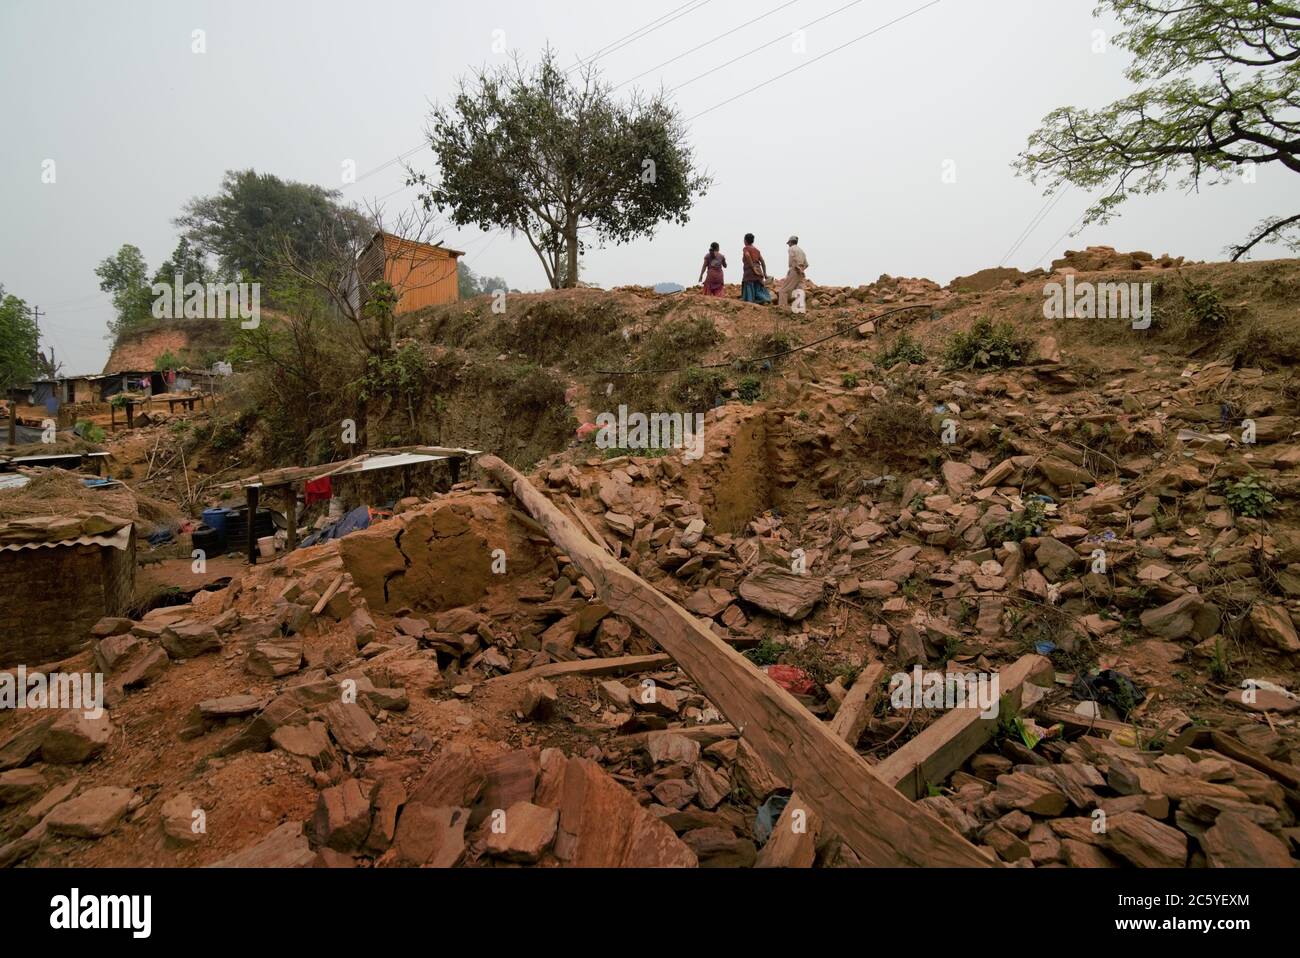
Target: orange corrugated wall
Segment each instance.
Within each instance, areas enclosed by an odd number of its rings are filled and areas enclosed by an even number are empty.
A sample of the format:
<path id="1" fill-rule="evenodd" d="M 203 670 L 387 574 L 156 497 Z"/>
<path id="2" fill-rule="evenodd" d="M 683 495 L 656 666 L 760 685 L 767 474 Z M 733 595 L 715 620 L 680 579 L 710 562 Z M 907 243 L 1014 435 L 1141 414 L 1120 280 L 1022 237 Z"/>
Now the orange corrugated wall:
<path id="1" fill-rule="evenodd" d="M 393 286 L 406 285 L 395 311 L 401 314 L 429 306 L 459 301 L 456 259 L 445 250 L 424 246 L 413 246 L 392 238 L 384 237 L 386 259 L 385 277 Z"/>

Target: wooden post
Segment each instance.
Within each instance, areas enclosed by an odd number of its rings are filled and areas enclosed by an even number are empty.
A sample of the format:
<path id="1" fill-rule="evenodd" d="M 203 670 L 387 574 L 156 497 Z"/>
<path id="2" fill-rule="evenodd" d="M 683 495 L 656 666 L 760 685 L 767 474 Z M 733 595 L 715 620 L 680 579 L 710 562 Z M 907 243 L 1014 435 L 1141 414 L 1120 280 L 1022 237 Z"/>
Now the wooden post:
<path id="1" fill-rule="evenodd" d="M 815 812 L 805 807 L 799 795 L 791 795 L 768 841 L 758 855 L 756 867 L 811 867 L 815 860 L 821 823 Z M 880 694 L 885 665 L 873 661 L 862 670 L 837 710 L 830 724 L 831 731 L 855 748 L 871 717 Z M 802 817 L 801 828 L 796 827 L 796 816 Z"/>
<path id="2" fill-rule="evenodd" d="M 255 565 L 257 561 L 257 546 L 255 528 L 260 489 L 256 486 L 249 486 L 246 491 L 248 550 L 247 554 L 250 565 Z"/>
<path id="3" fill-rule="evenodd" d="M 997 864 L 928 809 L 914 804 L 875 775 L 865 761 L 788 693 L 676 603 L 664 595 L 594 544 L 522 475 L 495 456 L 485 456 L 478 465 L 515 496 L 592 583 L 601 600 L 656 639 L 781 779 L 793 785 L 805 803 L 845 840 L 867 867 L 932 866 L 991 867 Z"/>
<path id="4" fill-rule="evenodd" d="M 454 456 L 448 460 L 451 473 L 452 484 L 454 485 L 460 481 L 461 461 L 459 457 Z"/>
<path id="5" fill-rule="evenodd" d="M 128 399 L 125 406 L 126 412 L 126 424 L 128 429 L 134 429 L 134 405 L 131 400 Z"/>
<path id="6" fill-rule="evenodd" d="M 11 447 L 17 445 L 17 401 L 10 398 L 9 403 L 8 432 L 8 443 Z"/>
<path id="7" fill-rule="evenodd" d="M 910 798 L 921 797 L 927 784 L 942 781 L 992 738 L 998 727 L 998 716 L 1018 711 L 1025 682 L 1037 677 L 1044 686 L 1051 686 L 1052 662 L 1045 657 L 1030 653 L 998 672 L 1000 701 L 997 716 L 986 717 L 976 708 L 958 708 L 947 712 L 874 767 L 876 773 Z"/>
<path id="8" fill-rule="evenodd" d="M 284 487 L 284 492 L 286 523 L 286 552 L 291 552 L 297 548 L 297 499 L 296 486 L 289 484 Z"/>
<path id="9" fill-rule="evenodd" d="M 405 466 L 401 469 L 403 497 L 410 497 L 412 493 L 412 483 L 411 466 Z"/>

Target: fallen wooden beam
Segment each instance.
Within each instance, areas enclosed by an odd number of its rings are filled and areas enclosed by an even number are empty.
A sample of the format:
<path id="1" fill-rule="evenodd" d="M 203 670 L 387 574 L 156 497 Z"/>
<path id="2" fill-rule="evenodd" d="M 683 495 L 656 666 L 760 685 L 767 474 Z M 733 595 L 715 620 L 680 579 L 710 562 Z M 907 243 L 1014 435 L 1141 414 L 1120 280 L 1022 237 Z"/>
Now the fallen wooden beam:
<path id="1" fill-rule="evenodd" d="M 334 579 L 324 593 L 313 607 L 312 612 L 313 615 L 320 615 L 331 600 L 341 587 L 345 577 L 344 573 L 340 573 Z"/>
<path id="2" fill-rule="evenodd" d="M 925 866 L 990 867 L 994 862 L 926 808 L 915 805 L 879 778 L 847 743 L 838 738 L 794 698 L 682 608 L 589 541 L 582 531 L 518 472 L 493 455 L 480 458 L 478 466 L 511 492 L 592 582 L 601 601 L 656 639 L 780 778 L 792 784 L 806 802 L 854 850 L 866 866 Z"/>
<path id="3" fill-rule="evenodd" d="M 1050 660 L 1040 655 L 1028 654 L 998 672 L 1000 699 L 997 717 L 985 718 L 977 708 L 958 708 L 950 710 L 876 766 L 876 774 L 913 800 L 924 794 L 927 783 L 938 783 L 962 766 L 969 757 L 990 740 L 998 728 L 999 718 L 1018 709 L 1024 683 L 1036 677 L 1044 687 L 1051 687 L 1052 666 Z"/>
<path id="4" fill-rule="evenodd" d="M 672 661 L 668 654 L 657 653 L 648 655 L 612 657 L 549 663 L 529 669 L 493 677 L 483 684 L 504 684 L 508 682 L 571 675 L 615 675 L 637 672 L 667 664 Z"/>
<path id="5" fill-rule="evenodd" d="M 817 839 L 821 829 L 821 819 L 804 804 L 799 794 L 791 795 L 771 835 L 757 857 L 756 867 L 811 867 L 816 857 Z M 870 719 L 881 691 L 881 682 L 885 669 L 883 663 L 873 662 L 861 671 L 830 722 L 831 731 L 852 746 L 856 745 Z"/>

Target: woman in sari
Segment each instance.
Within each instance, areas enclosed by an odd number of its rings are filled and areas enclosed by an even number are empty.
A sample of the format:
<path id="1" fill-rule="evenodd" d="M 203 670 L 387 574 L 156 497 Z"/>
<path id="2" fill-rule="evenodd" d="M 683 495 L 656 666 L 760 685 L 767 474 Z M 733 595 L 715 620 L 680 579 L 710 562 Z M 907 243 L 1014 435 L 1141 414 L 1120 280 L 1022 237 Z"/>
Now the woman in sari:
<path id="1" fill-rule="evenodd" d="M 724 296 L 724 270 L 727 264 L 725 257 L 720 252 L 720 244 L 715 242 L 710 245 L 709 251 L 704 258 L 700 274 L 700 280 L 703 284 L 705 295 L 719 297 Z"/>

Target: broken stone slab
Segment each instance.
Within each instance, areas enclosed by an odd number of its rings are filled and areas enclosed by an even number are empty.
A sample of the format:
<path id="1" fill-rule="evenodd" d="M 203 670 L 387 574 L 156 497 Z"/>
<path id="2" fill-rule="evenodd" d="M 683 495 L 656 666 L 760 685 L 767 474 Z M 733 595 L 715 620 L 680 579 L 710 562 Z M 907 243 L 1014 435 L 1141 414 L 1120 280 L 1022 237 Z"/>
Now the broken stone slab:
<path id="1" fill-rule="evenodd" d="M 372 852 L 381 853 L 390 848 L 395 838 L 398 814 L 407 800 L 407 794 L 400 780 L 391 777 L 381 780 L 371 795 L 372 815 L 371 827 L 364 845 L 365 849 Z"/>
<path id="2" fill-rule="evenodd" d="M 701 748 L 699 742 L 671 731 L 649 732 L 646 739 L 646 749 L 651 759 L 655 764 L 668 763 L 678 763 L 689 766 L 698 762 Z"/>
<path id="3" fill-rule="evenodd" d="M 559 815 L 555 809 L 542 807 L 528 802 L 518 802 L 506 809 L 496 811 L 489 817 L 486 850 L 488 854 L 509 861 L 521 863 L 536 863 L 555 840 Z"/>
<path id="4" fill-rule="evenodd" d="M 1157 608 L 1145 610 L 1140 616 L 1140 622 L 1144 629 L 1160 637 L 1172 640 L 1184 638 L 1192 634 L 1197 614 L 1205 604 L 1203 598 L 1197 594 L 1189 593 Z"/>
<path id="5" fill-rule="evenodd" d="M 25 831 L 32 828 L 42 821 L 51 809 L 71 797 L 75 793 L 81 778 L 74 777 L 61 784 L 52 788 L 19 816 L 18 827 Z"/>
<path id="6" fill-rule="evenodd" d="M 538 678 L 528 683 L 525 689 L 521 709 L 527 719 L 538 721 L 547 721 L 556 714 L 558 703 L 558 693 L 554 685 L 542 678 Z"/>
<path id="7" fill-rule="evenodd" d="M 47 784 L 45 778 L 38 770 L 30 768 L 20 768 L 0 772 L 0 805 L 20 804 L 43 792 Z"/>
<path id="8" fill-rule="evenodd" d="M 538 790 L 536 802 L 559 812 L 557 832 L 552 851 L 562 863 L 574 867 L 694 867 L 698 864 L 695 854 L 674 833 L 672 829 L 639 804 L 634 796 L 588 759 L 557 756 L 550 787 Z"/>
<path id="9" fill-rule="evenodd" d="M 1279 838 L 1252 821 L 1246 814 L 1230 809 L 1222 813 L 1199 840 L 1211 868 L 1256 868 L 1260 867 L 1295 868 L 1297 863 L 1291 856 L 1285 843 Z"/>
<path id="10" fill-rule="evenodd" d="M 309 866 L 315 858 L 301 822 L 294 821 L 281 824 L 262 839 L 238 852 L 214 863 L 207 867 L 220 868 L 293 868 Z"/>
<path id="11" fill-rule="evenodd" d="M 133 797 L 132 790 L 111 786 L 100 786 L 88 790 L 55 806 L 43 820 L 53 834 L 85 838 L 100 838 L 112 831 L 127 812 Z"/>
<path id="12" fill-rule="evenodd" d="M 331 735 L 343 750 L 349 754 L 361 756 L 379 754 L 385 750 L 378 727 L 363 708 L 355 703 L 334 701 L 325 707 L 323 713 Z"/>
<path id="13" fill-rule="evenodd" d="M 221 640 L 216 629 L 209 623 L 197 621 L 183 621 L 170 624 L 163 629 L 160 642 L 173 659 L 190 659 L 209 651 L 219 651 L 222 647 Z"/>
<path id="14" fill-rule="evenodd" d="M 1106 848 L 1137 867 L 1153 867 L 1182 868 L 1187 864 L 1188 842 L 1186 835 L 1177 829 L 1163 824 L 1148 816 L 1135 812 L 1124 812 L 1107 820 L 1106 834 Z"/>
<path id="15" fill-rule="evenodd" d="M 754 866 L 757 856 L 757 850 L 753 841 L 739 837 L 729 828 L 711 826 L 688 831 L 681 840 L 694 852 L 701 868 L 749 868 Z"/>
<path id="16" fill-rule="evenodd" d="M 1252 607 L 1248 617 L 1256 638 L 1263 644 L 1286 654 L 1293 654 L 1300 651 L 1300 640 L 1295 626 L 1285 608 L 1279 605 L 1256 602 Z"/>
<path id="17" fill-rule="evenodd" d="M 12 736 L 0 745 L 0 772 L 29 764 L 39 753 L 43 739 L 58 716 L 51 715 L 40 719 L 25 729 Z"/>
<path id="18" fill-rule="evenodd" d="M 143 651 L 149 644 L 148 640 L 128 633 L 109 636 L 96 643 L 93 654 L 97 669 L 106 674 L 111 673 L 134 653 Z"/>
<path id="19" fill-rule="evenodd" d="M 819 578 L 796 574 L 782 567 L 770 564 L 760 566 L 740 583 L 739 592 L 741 598 L 765 611 L 796 622 L 807 617 L 822 597 L 824 590 L 823 581 Z"/>
<path id="20" fill-rule="evenodd" d="M 177 844 L 194 844 L 202 840 L 203 832 L 194 830 L 199 818 L 194 814 L 201 808 L 191 795 L 181 792 L 162 804 L 161 811 L 161 825 L 166 839 Z"/>
<path id="21" fill-rule="evenodd" d="M 302 667 L 303 657 L 303 645 L 299 638 L 285 637 L 277 640 L 258 643 L 248 655 L 246 661 L 246 670 L 252 674 L 268 677 L 281 677 L 296 672 Z"/>
<path id="22" fill-rule="evenodd" d="M 54 764 L 78 764 L 86 761 L 103 751 L 107 746 L 112 736 L 113 726 L 106 713 L 94 718 L 88 718 L 84 712 L 79 710 L 68 710 L 58 717 L 44 737 L 41 744 L 41 755 L 44 761 Z"/>
<path id="23" fill-rule="evenodd" d="M 463 807 L 426 805 L 418 802 L 408 802 L 401 810 L 397 823 L 391 854 L 398 864 L 421 867 L 450 868 L 460 863 L 466 852 L 465 830 L 469 820 L 469 810 Z"/>
<path id="24" fill-rule="evenodd" d="M 369 799 L 356 779 L 351 778 L 336 786 L 324 789 L 320 794 L 312 822 L 312 833 L 317 843 L 341 851 L 350 851 L 359 847 L 369 834 L 371 824 Z"/>
<path id="25" fill-rule="evenodd" d="M 318 770 L 326 769 L 334 763 L 335 753 L 330 741 L 325 724 L 318 721 L 312 721 L 304 725 L 284 725 L 276 729 L 271 736 L 271 742 L 277 747 L 289 754 L 307 759 Z"/>

